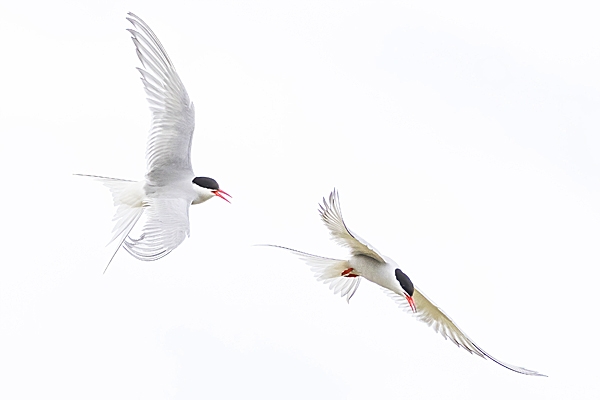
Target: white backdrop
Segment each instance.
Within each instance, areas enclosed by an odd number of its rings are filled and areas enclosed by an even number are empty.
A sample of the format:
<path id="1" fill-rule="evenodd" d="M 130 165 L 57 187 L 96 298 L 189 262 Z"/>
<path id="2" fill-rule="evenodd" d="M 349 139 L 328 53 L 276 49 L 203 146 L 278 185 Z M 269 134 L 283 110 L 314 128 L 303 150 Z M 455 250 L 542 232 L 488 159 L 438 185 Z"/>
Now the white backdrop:
<path id="1" fill-rule="evenodd" d="M 0 274 L 0 398 L 157 399 L 173 398 L 313 399 L 446 398 L 452 399 L 593 398 L 598 394 L 597 286 L 599 261 L 600 137 L 600 32 L 596 2 L 584 1 L 557 6 L 540 1 L 504 1 L 493 7 L 479 2 L 346 2 L 118 1 L 87 2 L 58 0 L 54 2 L 0 3 L 1 87 L 0 104 L 3 262 Z M 136 179 L 143 178 L 145 140 L 150 121 L 125 12 L 134 11 L 152 27 L 168 51 L 196 107 L 196 132 L 192 152 L 196 175 L 213 177 L 234 197 L 231 205 L 217 199 L 190 209 L 191 237 L 165 259 L 146 264 L 120 252 L 104 276 L 103 270 L 114 248 L 104 246 L 111 236 L 113 207 L 109 192 L 97 182 L 71 175 L 81 173 Z M 460 350 L 397 308 L 377 287 L 364 281 L 349 305 L 313 279 L 308 266 L 283 251 L 251 246 L 258 243 L 279 244 L 330 257 L 343 257 L 347 252 L 331 242 L 317 214 L 317 203 L 336 186 L 348 226 L 390 257 L 485 350 L 504 361 L 545 373 L 549 378 L 525 377 Z"/>

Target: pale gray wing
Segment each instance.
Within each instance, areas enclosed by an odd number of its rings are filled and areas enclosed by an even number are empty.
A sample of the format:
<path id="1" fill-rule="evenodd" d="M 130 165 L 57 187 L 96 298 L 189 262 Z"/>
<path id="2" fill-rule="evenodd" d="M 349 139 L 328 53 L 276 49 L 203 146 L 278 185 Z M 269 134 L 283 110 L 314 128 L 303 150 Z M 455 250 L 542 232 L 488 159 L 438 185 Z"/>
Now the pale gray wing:
<path id="1" fill-rule="evenodd" d="M 345 277 L 341 274 L 350 267 L 347 260 L 341 260 L 318 256 L 281 246 L 273 245 L 257 245 L 262 246 L 274 247 L 290 251 L 299 257 L 303 261 L 311 267 L 311 270 L 317 280 L 329 285 L 329 288 L 334 291 L 334 294 L 339 294 L 349 302 L 356 291 L 361 281 L 362 277 Z"/>
<path id="2" fill-rule="evenodd" d="M 145 201 L 144 208 L 144 214 L 145 220 L 140 237 L 138 239 L 134 239 L 128 236 L 122 245 L 131 255 L 140 260 L 145 261 L 151 261 L 159 259 L 165 256 L 181 244 L 189 234 L 190 230 L 189 225 L 189 212 L 190 202 L 183 199 L 163 198 L 153 198 Z"/>
<path id="3" fill-rule="evenodd" d="M 348 229 L 343 220 L 338 194 L 335 188 L 329 196 L 329 203 L 323 197 L 323 204 L 320 204 L 319 212 L 323 221 L 329 230 L 334 240 L 343 246 L 350 248 L 353 255 L 366 255 L 380 262 L 385 263 L 384 256 L 366 241 Z"/>
<path id="4" fill-rule="evenodd" d="M 160 41 L 147 24 L 133 13 L 128 13 L 128 19 L 135 29 L 128 29 L 132 36 L 138 57 L 144 68 L 138 68 L 143 82 L 152 115 L 152 122 L 146 150 L 147 170 L 147 179 L 157 185 L 162 185 L 183 174 L 192 175 L 191 157 L 191 147 L 194 128 L 194 108 L 183 85 L 173 65 Z"/>
<path id="5" fill-rule="evenodd" d="M 397 294 L 387 289 L 383 289 L 399 306 L 411 314 L 420 321 L 425 323 L 439 333 L 446 339 L 448 339 L 458 346 L 466 350 L 470 353 L 491 360 L 500 365 L 515 372 L 528 375 L 543 376 L 547 376 L 537 372 L 505 363 L 495 358 L 486 352 L 469 338 L 447 315 L 416 288 L 415 289 L 412 297 L 417 311 L 413 313 L 405 297 Z"/>

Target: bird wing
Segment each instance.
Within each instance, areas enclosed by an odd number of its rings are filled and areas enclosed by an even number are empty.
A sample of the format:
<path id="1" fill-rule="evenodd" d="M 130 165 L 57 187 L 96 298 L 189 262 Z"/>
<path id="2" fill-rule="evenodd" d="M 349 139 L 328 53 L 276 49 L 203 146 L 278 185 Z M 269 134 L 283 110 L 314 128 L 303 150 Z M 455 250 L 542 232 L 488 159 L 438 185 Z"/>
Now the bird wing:
<path id="1" fill-rule="evenodd" d="M 132 36 L 138 57 L 144 68 L 137 68 L 141 75 L 152 115 L 152 122 L 146 149 L 147 171 L 147 178 L 152 184 L 163 185 L 183 173 L 192 174 L 191 157 L 191 148 L 195 117 L 194 107 L 173 65 L 160 41 L 147 24 L 133 13 L 129 13 L 127 19 L 136 29 L 128 29 Z"/>
<path id="2" fill-rule="evenodd" d="M 348 269 L 349 265 L 347 260 L 341 260 L 318 256 L 282 246 L 268 245 L 259 245 L 279 248 L 290 251 L 299 257 L 303 261 L 310 266 L 315 278 L 325 284 L 329 284 L 329 288 L 333 290 L 335 295 L 339 293 L 343 298 L 344 296 L 348 303 L 358 288 L 362 278 L 360 276 L 356 277 L 346 277 L 342 276 L 342 272 Z"/>
<path id="3" fill-rule="evenodd" d="M 134 239 L 129 235 L 123 243 L 123 246 L 131 255 L 140 260 L 145 261 L 151 261 L 159 259 L 165 256 L 181 244 L 189 234 L 189 210 L 190 202 L 184 199 L 172 198 L 152 198 L 145 201 L 144 208 L 144 214 L 145 220 L 141 235 L 138 239 Z"/>
<path id="4" fill-rule="evenodd" d="M 323 204 L 319 204 L 320 208 L 319 211 L 321 218 L 329 230 L 331 235 L 336 242 L 341 245 L 350 248 L 353 255 L 364 255 L 372 258 L 380 262 L 385 263 L 384 256 L 366 241 L 348 229 L 343 219 L 338 194 L 335 188 L 329 196 L 329 203 L 323 197 Z"/>
<path id="5" fill-rule="evenodd" d="M 502 366 L 515 372 L 527 375 L 546 376 L 537 372 L 505 363 L 495 358 L 486 352 L 469 338 L 445 313 L 416 288 L 415 289 L 412 297 L 417 311 L 413 313 L 405 297 L 397 294 L 387 289 L 385 291 L 399 306 L 413 315 L 420 321 L 425 323 L 439 333 L 446 339 L 450 339 L 453 343 L 462 348 L 485 359 L 489 359 Z"/>

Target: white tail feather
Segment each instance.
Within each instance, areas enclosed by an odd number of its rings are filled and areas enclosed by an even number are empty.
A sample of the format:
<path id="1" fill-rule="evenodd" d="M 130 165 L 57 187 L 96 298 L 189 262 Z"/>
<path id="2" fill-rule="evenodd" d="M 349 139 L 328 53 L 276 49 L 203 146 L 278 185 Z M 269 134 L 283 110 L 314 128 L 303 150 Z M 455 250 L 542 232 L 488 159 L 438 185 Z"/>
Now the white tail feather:
<path id="1" fill-rule="evenodd" d="M 309 265 L 317 280 L 329 285 L 329 288 L 333 290 L 335 294 L 339 294 L 349 302 L 356 291 L 361 281 L 361 277 L 348 277 L 342 276 L 343 272 L 350 268 L 347 260 L 342 260 L 327 258 L 303 252 L 282 246 L 272 245 L 261 245 L 264 246 L 274 247 L 287 250 L 297 255 L 302 260 Z"/>
<path id="2" fill-rule="evenodd" d="M 81 176 L 91 177 L 98 181 L 102 182 L 110 191 L 113 198 L 113 202 L 117 209 L 113 218 L 115 224 L 112 231 L 113 235 L 107 245 L 111 244 L 113 241 L 117 240 L 118 246 L 109 261 L 106 270 L 132 230 L 144 212 L 144 201 L 145 197 L 144 182 L 133 181 L 92 175 L 87 175 L 75 174 Z"/>

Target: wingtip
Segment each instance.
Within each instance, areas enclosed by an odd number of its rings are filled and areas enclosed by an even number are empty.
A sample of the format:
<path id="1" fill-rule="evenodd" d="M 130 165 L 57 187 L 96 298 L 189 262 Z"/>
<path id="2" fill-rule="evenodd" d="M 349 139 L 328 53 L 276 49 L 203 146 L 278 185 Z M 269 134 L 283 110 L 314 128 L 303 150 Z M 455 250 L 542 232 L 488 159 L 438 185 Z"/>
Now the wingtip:
<path id="1" fill-rule="evenodd" d="M 337 189 L 334 187 L 329 197 L 329 199 L 330 203 L 335 202 L 339 199 Z"/>
<path id="2" fill-rule="evenodd" d="M 524 375 L 532 376 L 549 377 L 546 375 L 535 371 L 529 370 L 518 366 L 519 370 L 513 369 L 514 372 L 516 372 L 520 373 Z"/>

